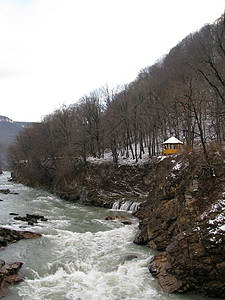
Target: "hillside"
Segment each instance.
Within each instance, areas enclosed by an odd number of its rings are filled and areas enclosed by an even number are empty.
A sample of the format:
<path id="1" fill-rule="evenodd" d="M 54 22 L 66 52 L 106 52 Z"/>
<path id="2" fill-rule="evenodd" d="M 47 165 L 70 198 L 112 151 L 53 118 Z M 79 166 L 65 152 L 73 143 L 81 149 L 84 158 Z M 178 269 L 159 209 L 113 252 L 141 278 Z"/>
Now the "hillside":
<path id="1" fill-rule="evenodd" d="M 7 151 L 8 147 L 14 143 L 16 135 L 25 127 L 30 125 L 30 123 L 26 122 L 18 122 L 14 121 L 9 118 L 4 116 L 0 116 L 0 160 L 2 163 L 3 170 L 7 167 Z"/>

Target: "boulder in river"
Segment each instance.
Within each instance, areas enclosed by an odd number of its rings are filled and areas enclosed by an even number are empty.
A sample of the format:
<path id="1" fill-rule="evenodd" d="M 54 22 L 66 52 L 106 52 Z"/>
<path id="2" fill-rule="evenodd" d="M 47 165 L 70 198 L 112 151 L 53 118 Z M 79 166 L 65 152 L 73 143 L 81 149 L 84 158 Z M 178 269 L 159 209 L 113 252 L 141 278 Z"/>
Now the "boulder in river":
<path id="1" fill-rule="evenodd" d="M 0 250 L 2 247 L 6 247 L 8 244 L 13 243 L 22 239 L 28 239 L 41 237 L 41 234 L 28 231 L 19 231 L 6 228 L 0 227 Z"/>
<path id="2" fill-rule="evenodd" d="M 0 261 L 0 299 L 7 295 L 9 291 L 9 287 L 14 284 L 16 284 L 22 281 L 23 280 L 18 274 L 19 271 L 23 264 L 22 262 L 6 263 L 5 261 L 1 260 Z M 7 246 L 8 244 L 13 243 L 22 239 L 28 239 L 41 237 L 41 234 L 28 231 L 19 231 L 0 227 L 0 249 Z"/>
<path id="3" fill-rule="evenodd" d="M 122 220 L 127 220 L 127 217 L 120 215 L 116 216 L 108 216 L 104 219 L 107 220 L 117 220 L 115 219 Z"/>
<path id="4" fill-rule="evenodd" d="M 126 217 L 122 215 L 117 215 L 119 216 L 108 216 L 104 219 L 107 220 L 116 220 L 116 219 L 121 221 L 121 223 L 123 223 L 125 225 L 130 225 L 134 223 L 126 218 L 128 217 Z"/>
<path id="5" fill-rule="evenodd" d="M 22 277 L 19 276 L 18 273 L 23 264 L 21 263 L 23 262 L 6 263 L 2 260 L 0 260 L 0 299 L 7 295 L 9 291 L 9 287 L 14 284 L 16 284 L 22 281 L 23 280 Z"/>
<path id="6" fill-rule="evenodd" d="M 133 254 L 127 254 L 123 256 L 120 258 L 120 261 L 122 264 L 126 262 L 126 261 L 130 261 L 134 259 L 138 258 L 137 255 Z"/>
<path id="7" fill-rule="evenodd" d="M 0 193 L 5 194 L 10 194 L 17 195 L 20 193 L 14 192 L 12 192 L 8 189 L 0 189 Z"/>
<path id="8" fill-rule="evenodd" d="M 34 225 L 34 223 L 38 223 L 38 220 L 45 221 L 49 220 L 48 219 L 41 215 L 35 214 L 26 214 L 26 216 L 24 217 L 18 216 L 14 217 L 14 220 L 20 220 L 26 222 L 28 222 L 28 225 Z"/>
<path id="9" fill-rule="evenodd" d="M 0 189 L 0 193 L 5 194 L 9 194 L 10 192 L 10 190 L 8 189 Z"/>

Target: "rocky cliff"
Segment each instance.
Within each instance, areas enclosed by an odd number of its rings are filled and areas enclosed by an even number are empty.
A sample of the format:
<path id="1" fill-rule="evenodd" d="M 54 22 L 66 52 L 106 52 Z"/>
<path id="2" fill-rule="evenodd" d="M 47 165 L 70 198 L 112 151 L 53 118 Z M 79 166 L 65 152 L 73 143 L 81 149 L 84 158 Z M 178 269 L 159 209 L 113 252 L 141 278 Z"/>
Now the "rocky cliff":
<path id="1" fill-rule="evenodd" d="M 91 163 L 74 162 L 73 167 L 68 170 L 66 162 L 62 158 L 62 172 L 53 178 L 47 187 L 42 180 L 42 187 L 46 187 L 63 198 L 73 201 L 78 201 L 84 204 L 111 207 L 115 201 L 131 201 L 140 203 L 140 208 L 135 214 L 140 220 L 139 231 L 136 236 L 134 242 L 138 244 L 142 244 L 161 252 L 153 257 L 149 266 L 150 272 L 156 277 L 161 288 L 168 293 L 177 292 L 194 292 L 209 296 L 225 297 L 225 284 L 223 279 L 225 274 L 225 227 L 224 223 L 225 217 L 225 152 L 216 148 L 208 151 L 208 163 L 202 151 L 188 152 L 175 156 L 153 158 L 141 165 L 122 165 L 115 167 L 110 163 L 99 164 Z M 32 177 L 24 176 L 25 172 L 21 170 L 13 176 L 21 182 L 34 185 L 41 185 Z"/>
<path id="2" fill-rule="evenodd" d="M 225 174 L 224 153 L 220 152 L 211 152 L 210 160 L 215 172 L 213 174 L 206 164 L 204 158 L 201 153 L 189 153 L 187 156 L 177 157 L 169 175 L 162 176 L 165 180 L 163 186 L 156 188 L 158 197 L 157 202 L 154 193 L 152 198 L 149 194 L 149 199 L 135 215 L 140 218 L 140 229 L 134 241 L 139 244 L 144 244 L 154 249 L 163 251 L 152 258 L 149 267 L 150 272 L 156 277 L 161 288 L 168 293 L 177 292 L 193 292 L 208 296 L 225 297 L 225 284 L 224 280 L 225 272 L 225 253 L 224 251 L 225 243 Z"/>

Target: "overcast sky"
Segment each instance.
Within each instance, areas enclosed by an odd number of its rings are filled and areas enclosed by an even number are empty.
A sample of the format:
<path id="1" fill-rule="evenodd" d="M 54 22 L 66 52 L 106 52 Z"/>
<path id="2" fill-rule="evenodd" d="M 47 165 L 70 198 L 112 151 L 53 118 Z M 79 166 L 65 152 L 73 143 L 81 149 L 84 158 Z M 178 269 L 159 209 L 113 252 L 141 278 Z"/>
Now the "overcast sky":
<path id="1" fill-rule="evenodd" d="M 39 121 L 46 115 L 51 113 L 62 105 L 75 103 L 84 95 L 106 84 L 113 86 L 124 84 L 133 81 L 141 69 L 151 65 L 165 54 L 188 34 L 199 29 L 207 23 L 211 23 L 221 16 L 224 11 L 225 0 L 0 0 L 0 114 L 8 117 L 16 121 Z"/>

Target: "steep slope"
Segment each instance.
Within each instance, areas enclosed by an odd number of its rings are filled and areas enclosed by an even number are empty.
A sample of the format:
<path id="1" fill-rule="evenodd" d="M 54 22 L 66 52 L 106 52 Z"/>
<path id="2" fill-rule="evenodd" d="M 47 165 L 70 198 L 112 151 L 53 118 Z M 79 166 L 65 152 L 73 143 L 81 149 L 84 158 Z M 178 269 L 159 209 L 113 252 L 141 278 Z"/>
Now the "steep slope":
<path id="1" fill-rule="evenodd" d="M 185 157 L 175 157 L 174 164 L 168 175 L 162 177 L 161 182 L 165 181 L 160 187 L 160 181 L 153 190 L 151 199 L 143 205 L 136 215 L 141 219 L 140 226 L 140 230 L 136 236 L 135 242 L 139 244 L 144 244 L 154 249 L 163 251 L 153 257 L 149 266 L 149 270 L 158 280 L 160 287 L 165 291 L 169 293 L 176 292 L 193 292 L 215 297 L 225 297 L 225 285 L 224 281 L 225 269 L 225 254 L 224 252 L 225 242 L 225 156 L 224 151 L 213 151 L 209 153 L 210 160 L 215 172 L 213 177 L 205 161 L 204 157 L 201 152 L 190 153 Z M 157 191 L 158 199 L 155 196 L 154 190 Z"/>

